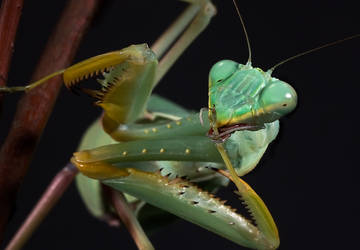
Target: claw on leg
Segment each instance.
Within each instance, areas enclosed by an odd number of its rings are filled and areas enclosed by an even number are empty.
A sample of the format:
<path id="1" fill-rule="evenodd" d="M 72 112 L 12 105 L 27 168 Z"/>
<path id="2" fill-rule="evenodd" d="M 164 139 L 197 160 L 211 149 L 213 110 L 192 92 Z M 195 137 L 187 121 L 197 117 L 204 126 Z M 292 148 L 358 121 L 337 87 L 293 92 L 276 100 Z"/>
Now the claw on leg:
<path id="1" fill-rule="evenodd" d="M 279 247 L 280 241 L 277 227 L 274 221 L 270 212 L 267 207 L 263 201 L 251 187 L 237 175 L 226 152 L 221 143 L 216 144 L 219 151 L 222 156 L 225 163 L 230 173 L 222 170 L 218 171 L 221 174 L 229 178 L 236 186 L 238 190 L 234 192 L 239 195 L 244 202 L 249 211 L 256 223 L 260 231 L 263 235 L 266 240 L 267 240 L 269 249 L 275 249 Z"/>

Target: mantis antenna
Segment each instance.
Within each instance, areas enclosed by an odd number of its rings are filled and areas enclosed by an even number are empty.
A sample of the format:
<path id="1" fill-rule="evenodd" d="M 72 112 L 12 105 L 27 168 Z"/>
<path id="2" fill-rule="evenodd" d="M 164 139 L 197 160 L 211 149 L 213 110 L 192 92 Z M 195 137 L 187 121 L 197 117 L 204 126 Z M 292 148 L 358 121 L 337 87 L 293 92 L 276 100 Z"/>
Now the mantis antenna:
<path id="1" fill-rule="evenodd" d="M 238 6 L 236 2 L 236 0 L 233 0 L 233 3 L 236 9 L 237 13 L 242 25 L 243 30 L 245 34 L 248 50 L 248 54 L 249 54 L 248 60 L 246 64 L 249 65 L 251 65 L 252 57 L 251 48 L 249 39 L 245 25 L 245 24 L 239 10 Z"/>
<path id="2" fill-rule="evenodd" d="M 270 74 L 279 66 L 285 63 L 297 58 L 305 55 L 319 50 L 324 48 L 339 44 L 346 41 L 356 38 L 360 37 L 360 34 L 357 34 L 346 38 L 322 45 L 318 47 L 305 51 L 296 55 L 290 57 L 276 64 L 267 71 Z"/>

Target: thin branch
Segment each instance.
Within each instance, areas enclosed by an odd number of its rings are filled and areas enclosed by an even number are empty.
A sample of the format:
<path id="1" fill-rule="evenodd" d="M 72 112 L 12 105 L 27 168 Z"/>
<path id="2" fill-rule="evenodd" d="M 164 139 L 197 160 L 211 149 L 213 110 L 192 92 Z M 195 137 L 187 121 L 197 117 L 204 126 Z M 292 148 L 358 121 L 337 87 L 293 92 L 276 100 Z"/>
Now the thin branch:
<path id="1" fill-rule="evenodd" d="M 142 228 L 134 213 L 128 204 L 124 196 L 121 192 L 114 190 L 116 189 L 110 189 L 112 202 L 121 220 L 131 235 L 137 246 L 139 250 L 153 250 L 154 248 Z"/>
<path id="2" fill-rule="evenodd" d="M 55 205 L 62 196 L 74 179 L 78 172 L 78 170 L 73 164 L 69 163 L 55 176 L 38 202 L 17 232 L 16 233 L 7 246 L 5 250 L 21 249 L 26 242 Z"/>
<path id="3" fill-rule="evenodd" d="M 24 95 L 19 102 L 16 114 L 5 142 L 0 150 L 0 236 L 3 234 L 16 200 L 16 195 L 20 185 L 26 173 L 40 136 L 45 126 L 54 104 L 62 83 L 61 79 L 58 77 L 49 81 L 48 84 L 35 89 Z M 99 1 L 97 0 L 71 0 L 66 7 L 57 25 L 46 46 L 45 50 L 33 75 L 32 79 L 38 79 L 46 75 L 69 65 L 73 58 L 86 29 L 88 27 Z"/>

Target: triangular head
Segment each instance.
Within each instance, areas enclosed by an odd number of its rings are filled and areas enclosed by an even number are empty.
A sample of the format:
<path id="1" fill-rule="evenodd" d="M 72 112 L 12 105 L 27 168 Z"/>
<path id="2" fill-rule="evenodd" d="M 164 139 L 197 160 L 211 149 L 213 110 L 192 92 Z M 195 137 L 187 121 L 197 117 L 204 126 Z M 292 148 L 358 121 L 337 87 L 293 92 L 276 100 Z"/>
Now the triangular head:
<path id="1" fill-rule="evenodd" d="M 219 129 L 220 137 L 217 139 L 226 139 L 230 134 L 225 131 L 234 132 L 240 130 L 257 130 L 263 128 L 265 123 L 270 123 L 279 119 L 295 109 L 297 102 L 297 95 L 294 89 L 287 83 L 271 76 L 270 72 L 265 72 L 258 68 L 253 68 L 249 63 L 245 65 L 229 60 L 223 60 L 216 63 L 212 68 L 209 75 L 209 114 L 215 114 L 215 120 L 213 119 L 213 126 Z"/>

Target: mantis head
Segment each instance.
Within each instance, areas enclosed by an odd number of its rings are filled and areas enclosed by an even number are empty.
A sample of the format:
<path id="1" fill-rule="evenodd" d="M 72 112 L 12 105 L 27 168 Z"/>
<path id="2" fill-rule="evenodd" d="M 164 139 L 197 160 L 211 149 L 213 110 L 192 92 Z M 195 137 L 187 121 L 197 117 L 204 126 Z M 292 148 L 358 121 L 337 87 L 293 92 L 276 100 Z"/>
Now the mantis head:
<path id="1" fill-rule="evenodd" d="M 263 128 L 265 123 L 269 123 L 274 122 L 295 109 L 297 102 L 297 95 L 294 89 L 290 85 L 285 82 L 272 77 L 269 72 L 265 72 L 258 68 L 253 68 L 249 63 L 245 65 L 229 60 L 222 60 L 214 65 L 211 70 L 209 76 L 209 115 L 214 127 L 219 128 L 221 135 L 231 136 L 228 131 L 234 132 L 240 130 L 257 130 Z"/>

